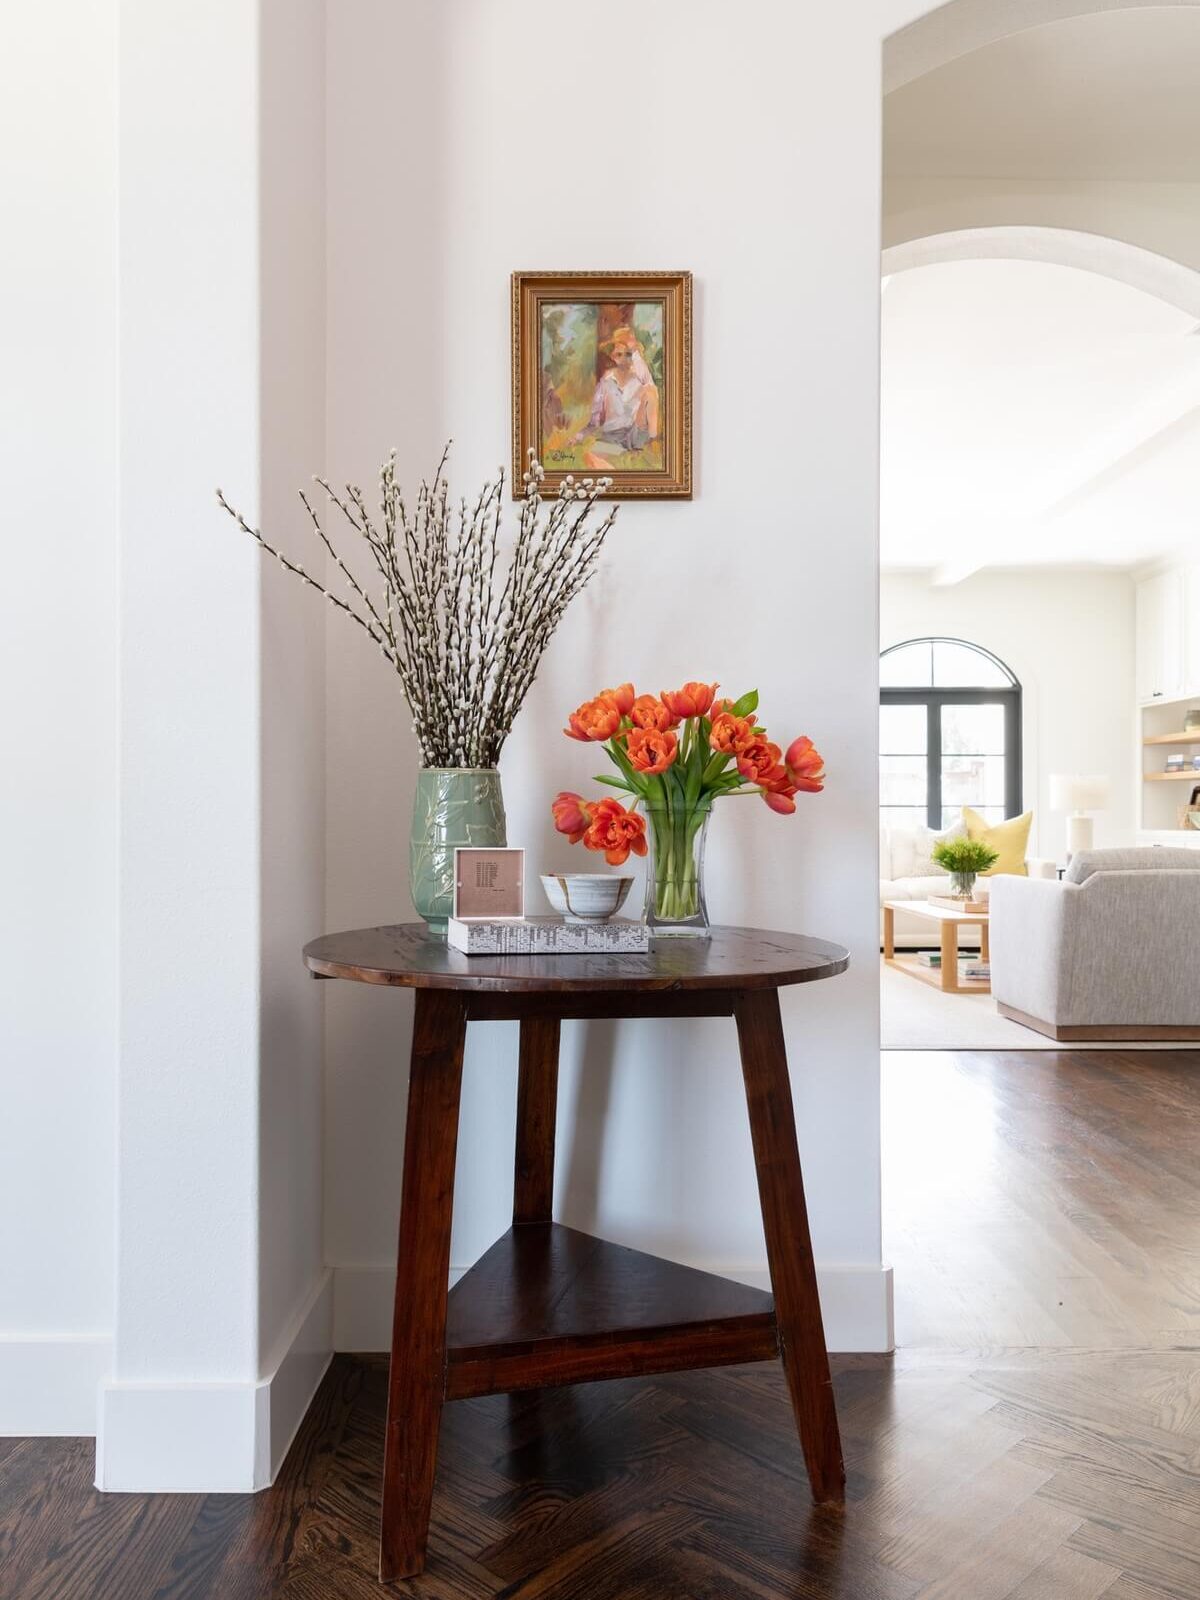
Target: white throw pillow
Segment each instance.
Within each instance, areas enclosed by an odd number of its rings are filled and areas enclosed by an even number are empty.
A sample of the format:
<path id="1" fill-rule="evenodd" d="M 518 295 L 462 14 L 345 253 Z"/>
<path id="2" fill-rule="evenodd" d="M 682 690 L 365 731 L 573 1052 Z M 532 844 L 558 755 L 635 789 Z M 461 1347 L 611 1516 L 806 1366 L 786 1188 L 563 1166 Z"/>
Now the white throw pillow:
<path id="1" fill-rule="evenodd" d="M 960 817 L 946 828 L 936 831 L 927 827 L 919 827 L 912 831 L 913 860 L 909 875 L 916 877 L 947 876 L 947 870 L 932 857 L 933 849 L 940 843 L 966 837 L 966 828 Z"/>

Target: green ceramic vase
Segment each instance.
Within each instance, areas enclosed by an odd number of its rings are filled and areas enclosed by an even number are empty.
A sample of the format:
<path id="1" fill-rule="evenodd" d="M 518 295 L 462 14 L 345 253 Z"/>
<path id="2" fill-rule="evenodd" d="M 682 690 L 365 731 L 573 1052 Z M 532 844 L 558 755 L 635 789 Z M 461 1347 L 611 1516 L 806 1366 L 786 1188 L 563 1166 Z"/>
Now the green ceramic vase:
<path id="1" fill-rule="evenodd" d="M 410 838 L 410 889 L 416 911 L 429 925 L 431 933 L 444 937 L 453 902 L 454 853 L 455 847 L 504 847 L 506 843 L 506 822 L 499 771 L 494 768 L 482 769 L 423 769 L 418 773 Z"/>

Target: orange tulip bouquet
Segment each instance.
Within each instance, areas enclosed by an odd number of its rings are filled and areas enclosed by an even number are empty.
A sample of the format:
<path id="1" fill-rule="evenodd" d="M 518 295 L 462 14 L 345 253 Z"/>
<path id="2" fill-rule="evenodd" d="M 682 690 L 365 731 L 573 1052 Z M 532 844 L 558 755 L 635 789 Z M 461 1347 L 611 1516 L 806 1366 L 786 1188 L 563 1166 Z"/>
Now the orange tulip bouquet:
<path id="1" fill-rule="evenodd" d="M 556 827 L 573 842 L 604 854 L 609 865 L 625 865 L 631 852 L 642 857 L 651 849 L 645 917 L 655 933 L 708 934 L 703 888 L 703 852 L 708 818 L 717 797 L 757 793 L 776 813 L 793 814 L 797 792 L 819 793 L 824 787 L 824 763 L 809 737 L 798 737 L 784 753 L 757 721 L 758 693 L 753 690 L 735 700 L 715 698 L 718 685 L 691 681 L 677 691 L 638 695 L 630 683 L 604 691 L 571 714 L 565 734 L 578 741 L 602 743 L 619 776 L 598 775 L 596 780 L 634 797 L 631 804 L 615 797 L 586 801 L 574 792 L 561 792 L 551 805 Z"/>

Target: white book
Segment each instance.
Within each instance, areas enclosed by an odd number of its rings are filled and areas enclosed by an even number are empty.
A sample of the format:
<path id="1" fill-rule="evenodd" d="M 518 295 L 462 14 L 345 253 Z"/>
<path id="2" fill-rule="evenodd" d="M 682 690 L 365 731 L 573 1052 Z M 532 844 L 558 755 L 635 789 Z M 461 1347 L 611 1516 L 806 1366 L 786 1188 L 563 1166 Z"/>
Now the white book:
<path id="1" fill-rule="evenodd" d="M 447 939 L 449 946 L 467 955 L 634 954 L 649 951 L 649 933 L 645 923 L 624 918 L 592 923 L 570 922 L 554 916 L 513 920 L 465 920 L 452 918 L 448 920 Z"/>

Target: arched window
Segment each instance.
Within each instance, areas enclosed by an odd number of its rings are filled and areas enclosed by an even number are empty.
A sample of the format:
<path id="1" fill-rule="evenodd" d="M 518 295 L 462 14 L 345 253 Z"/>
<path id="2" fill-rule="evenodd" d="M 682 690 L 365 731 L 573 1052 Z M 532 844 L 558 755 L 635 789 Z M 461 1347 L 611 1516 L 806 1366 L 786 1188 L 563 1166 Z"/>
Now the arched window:
<path id="1" fill-rule="evenodd" d="M 925 637 L 895 645 L 881 654 L 880 729 L 880 803 L 882 824 L 893 827 L 923 824 L 938 830 L 952 823 L 966 804 L 991 821 L 1017 815 L 1021 812 L 1021 686 L 1013 673 L 993 654 L 963 640 Z"/>

